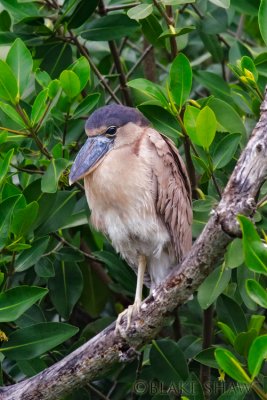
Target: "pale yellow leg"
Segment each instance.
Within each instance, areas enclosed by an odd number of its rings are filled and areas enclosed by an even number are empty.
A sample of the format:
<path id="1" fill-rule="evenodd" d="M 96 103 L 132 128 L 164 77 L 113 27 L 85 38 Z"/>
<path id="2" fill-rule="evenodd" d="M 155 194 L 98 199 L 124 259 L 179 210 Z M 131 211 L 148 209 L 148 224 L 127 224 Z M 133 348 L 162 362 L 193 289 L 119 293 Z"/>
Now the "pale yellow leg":
<path id="1" fill-rule="evenodd" d="M 142 294 L 144 275 L 146 267 L 146 258 L 144 255 L 140 255 L 138 259 L 138 264 L 137 283 L 135 297 L 134 304 L 129 306 L 126 310 L 119 314 L 116 322 L 116 326 L 115 330 L 116 332 L 120 331 L 120 324 L 123 316 L 127 314 L 127 322 L 126 331 L 129 327 L 131 322 L 132 315 L 135 313 L 139 313 L 142 300 Z"/>

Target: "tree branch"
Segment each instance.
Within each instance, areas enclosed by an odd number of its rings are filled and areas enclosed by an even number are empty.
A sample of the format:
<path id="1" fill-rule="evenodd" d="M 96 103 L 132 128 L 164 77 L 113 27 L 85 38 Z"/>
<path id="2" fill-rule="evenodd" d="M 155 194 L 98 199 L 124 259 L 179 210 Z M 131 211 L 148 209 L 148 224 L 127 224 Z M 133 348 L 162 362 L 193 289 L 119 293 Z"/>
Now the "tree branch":
<path id="1" fill-rule="evenodd" d="M 249 141 L 238 162 L 226 187 L 221 200 L 217 208 L 213 213 L 201 234 L 194 244 L 191 250 L 178 269 L 172 272 L 164 282 L 154 289 L 151 295 L 142 302 L 139 316 L 134 316 L 128 331 L 124 331 L 123 338 L 114 330 L 116 324 L 112 324 L 92 339 L 60 361 L 35 376 L 11 386 L 0 389 L 0 400 L 50 400 L 62 398 L 66 394 L 98 377 L 117 363 L 127 363 L 137 356 L 137 351 L 154 337 L 163 325 L 166 317 L 178 305 L 183 304 L 198 287 L 208 274 L 212 266 L 219 262 L 224 253 L 226 247 L 236 235 L 240 235 L 240 230 L 236 217 L 239 213 L 249 216 L 254 214 L 257 195 L 267 174 L 267 92 L 261 107 L 261 117 L 254 130 Z M 123 318 L 123 328 L 126 324 L 126 318 Z"/>

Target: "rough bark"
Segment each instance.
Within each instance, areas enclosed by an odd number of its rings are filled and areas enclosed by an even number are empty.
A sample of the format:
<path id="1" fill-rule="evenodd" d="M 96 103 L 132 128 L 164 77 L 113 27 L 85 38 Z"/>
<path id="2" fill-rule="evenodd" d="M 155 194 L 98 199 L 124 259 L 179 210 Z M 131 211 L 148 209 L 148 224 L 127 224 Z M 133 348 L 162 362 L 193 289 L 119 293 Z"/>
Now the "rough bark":
<path id="1" fill-rule="evenodd" d="M 97 378 L 116 363 L 126 363 L 136 357 L 138 349 L 145 343 L 155 336 L 164 323 L 165 319 L 177 305 L 183 304 L 198 287 L 205 278 L 212 267 L 221 260 L 226 247 L 234 237 L 240 235 L 239 226 L 235 217 L 239 214 L 250 216 L 254 214 L 256 201 L 260 188 L 266 177 L 267 171 L 267 93 L 261 107 L 261 116 L 238 162 L 226 187 L 219 205 L 213 212 L 202 233 L 194 244 L 191 251 L 177 270 L 173 273 L 142 303 L 140 315 L 133 319 L 129 330 L 121 336 L 115 333 L 113 324 L 82 346 L 57 363 L 33 377 L 14 385 L 0 389 L 0 400 L 18 400 L 59 399 L 76 388 L 88 382 Z"/>

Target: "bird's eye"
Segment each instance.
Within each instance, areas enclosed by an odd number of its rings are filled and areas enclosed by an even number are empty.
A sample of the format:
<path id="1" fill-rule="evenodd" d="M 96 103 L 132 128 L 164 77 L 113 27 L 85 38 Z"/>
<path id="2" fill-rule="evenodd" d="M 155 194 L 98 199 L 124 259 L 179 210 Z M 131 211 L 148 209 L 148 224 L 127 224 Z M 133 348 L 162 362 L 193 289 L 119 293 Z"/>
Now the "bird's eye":
<path id="1" fill-rule="evenodd" d="M 111 126 L 106 130 L 105 135 L 109 137 L 114 137 L 116 133 L 117 129 L 117 127 L 115 126 Z"/>

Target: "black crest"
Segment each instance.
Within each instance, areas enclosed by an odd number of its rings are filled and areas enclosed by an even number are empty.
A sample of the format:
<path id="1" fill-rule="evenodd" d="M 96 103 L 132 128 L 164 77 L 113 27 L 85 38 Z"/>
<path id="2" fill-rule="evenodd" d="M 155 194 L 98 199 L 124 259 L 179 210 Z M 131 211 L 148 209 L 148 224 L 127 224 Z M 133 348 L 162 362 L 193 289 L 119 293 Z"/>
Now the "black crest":
<path id="1" fill-rule="evenodd" d="M 113 126 L 120 127 L 130 122 L 132 122 L 140 126 L 149 126 L 150 122 L 145 118 L 141 112 L 134 108 L 124 106 L 120 105 L 113 104 L 111 105 L 105 106 L 98 109 L 89 117 L 84 128 L 92 130 L 99 128 L 103 126 L 106 127 Z"/>

